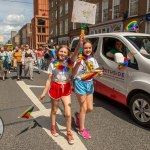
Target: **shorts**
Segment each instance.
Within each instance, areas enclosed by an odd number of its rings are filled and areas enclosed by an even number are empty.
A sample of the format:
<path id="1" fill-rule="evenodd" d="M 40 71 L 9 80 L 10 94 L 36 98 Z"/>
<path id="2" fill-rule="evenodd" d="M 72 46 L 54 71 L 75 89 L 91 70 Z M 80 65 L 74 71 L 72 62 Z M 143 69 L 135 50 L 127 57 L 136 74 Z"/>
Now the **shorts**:
<path id="1" fill-rule="evenodd" d="M 77 94 L 82 95 L 89 94 L 93 94 L 94 92 L 94 88 L 93 81 L 84 81 L 77 79 L 75 79 L 74 82 L 74 89 Z"/>
<path id="2" fill-rule="evenodd" d="M 53 99 L 57 99 L 55 100 L 59 99 L 64 96 L 69 96 L 71 94 L 72 90 L 70 82 L 69 82 L 65 84 L 60 84 L 56 82 L 52 82 L 49 90 L 49 96 Z"/>

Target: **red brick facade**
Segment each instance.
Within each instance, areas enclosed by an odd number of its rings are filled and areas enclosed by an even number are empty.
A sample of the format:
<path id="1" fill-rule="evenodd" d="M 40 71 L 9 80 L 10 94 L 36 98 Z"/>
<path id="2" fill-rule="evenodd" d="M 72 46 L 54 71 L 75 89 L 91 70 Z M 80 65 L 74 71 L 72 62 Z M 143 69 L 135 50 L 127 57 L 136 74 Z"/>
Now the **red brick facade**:
<path id="1" fill-rule="evenodd" d="M 49 37 L 48 38 L 49 34 L 49 0 L 34 0 L 34 18 L 32 20 L 32 32 L 33 44 L 33 48 L 34 48 L 38 49 L 37 48 L 46 44 L 47 44 Z"/>
<path id="2" fill-rule="evenodd" d="M 98 8 L 97 10 L 96 23 L 95 25 L 88 25 L 87 27 L 86 34 L 92 34 L 108 32 L 124 31 L 125 28 L 128 23 L 134 20 L 138 21 L 139 28 L 139 32 L 148 33 L 149 33 L 150 23 L 146 19 L 146 14 L 150 13 L 150 11 L 147 11 L 149 0 L 137 0 L 137 13 L 134 15 L 130 15 L 130 10 L 132 11 L 134 10 L 130 7 L 135 7 L 135 4 L 132 5 L 130 0 L 108 0 L 108 7 L 107 9 L 108 13 L 108 20 L 104 20 L 103 15 L 104 4 L 107 0 L 103 1 L 104 0 L 86 0 L 86 2 L 89 2 L 97 4 Z M 73 24 L 71 21 L 72 10 L 73 6 L 73 2 L 72 0 L 68 0 L 68 13 L 67 14 L 63 13 L 65 12 L 65 4 L 67 0 L 55 1 L 57 0 L 49 0 L 50 5 L 50 9 L 49 13 L 50 15 L 50 39 L 54 39 L 56 43 L 63 44 L 61 43 L 66 43 L 71 41 L 73 37 L 81 35 L 80 34 L 80 24 L 76 24 L 76 28 L 73 28 Z M 65 21 L 68 17 L 68 34 L 64 33 L 60 35 L 60 30 L 61 26 L 63 27 L 63 32 L 65 29 Z M 117 17 L 115 17 L 116 12 L 115 14 L 114 12 L 115 8 L 115 3 L 119 2 L 119 6 Z M 53 16 L 54 12 L 57 12 L 57 18 Z M 63 7 L 62 15 L 60 16 L 61 7 Z M 54 31 L 57 26 L 57 35 Z M 62 21 L 63 25 L 60 25 L 61 23 Z"/>

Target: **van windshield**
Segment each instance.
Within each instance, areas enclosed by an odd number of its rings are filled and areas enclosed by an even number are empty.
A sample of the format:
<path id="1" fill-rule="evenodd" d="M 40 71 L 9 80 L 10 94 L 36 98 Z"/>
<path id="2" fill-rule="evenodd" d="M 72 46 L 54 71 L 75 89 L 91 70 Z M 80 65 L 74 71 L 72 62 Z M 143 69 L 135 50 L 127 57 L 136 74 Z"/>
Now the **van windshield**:
<path id="1" fill-rule="evenodd" d="M 126 39 L 140 52 L 140 54 L 149 59 L 150 59 L 150 36 L 125 36 Z"/>

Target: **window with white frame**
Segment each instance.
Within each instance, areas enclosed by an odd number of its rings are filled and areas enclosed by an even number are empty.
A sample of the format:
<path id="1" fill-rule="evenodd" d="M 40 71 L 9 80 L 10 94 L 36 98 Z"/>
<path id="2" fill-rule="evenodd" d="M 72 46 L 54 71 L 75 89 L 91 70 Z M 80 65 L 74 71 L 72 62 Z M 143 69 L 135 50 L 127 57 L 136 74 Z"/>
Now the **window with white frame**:
<path id="1" fill-rule="evenodd" d="M 64 34 L 63 33 L 63 21 L 60 21 L 60 35 Z"/>
<path id="2" fill-rule="evenodd" d="M 51 5 L 52 8 L 53 6 L 53 0 L 52 0 Z"/>
<path id="3" fill-rule="evenodd" d="M 58 32 L 57 27 L 57 23 L 56 25 L 55 28 L 56 26 L 55 31 L 57 37 Z"/>
<path id="4" fill-rule="evenodd" d="M 102 5 L 102 21 L 107 21 L 108 19 L 108 0 L 103 0 Z"/>
<path id="5" fill-rule="evenodd" d="M 113 0 L 113 17 L 111 18 L 115 19 L 119 17 L 120 7 L 120 0 Z"/>
<path id="6" fill-rule="evenodd" d="M 147 12 L 150 12 L 150 0 L 147 0 Z"/>
<path id="7" fill-rule="evenodd" d="M 57 19 L 57 9 L 55 12 L 55 19 Z"/>
<path id="8" fill-rule="evenodd" d="M 69 13 L 68 12 L 68 0 L 65 4 L 65 14 Z"/>
<path id="9" fill-rule="evenodd" d="M 133 16 L 138 15 L 138 0 L 130 0 L 129 3 L 129 16 Z"/>
<path id="10" fill-rule="evenodd" d="M 76 29 L 77 27 L 76 23 L 73 23 L 73 29 Z"/>
<path id="11" fill-rule="evenodd" d="M 51 17 L 51 21 L 53 21 L 54 17 L 54 13 L 52 11 Z"/>
<path id="12" fill-rule="evenodd" d="M 65 21 L 65 34 L 68 34 L 68 18 L 66 18 Z"/>
<path id="13" fill-rule="evenodd" d="M 61 17 L 63 14 L 63 5 L 61 5 L 60 8 L 60 13 L 59 13 Z"/>
<path id="14" fill-rule="evenodd" d="M 96 11 L 96 21 L 95 21 L 97 24 L 100 20 L 100 18 L 99 13 L 100 15 L 99 10 L 100 3 L 97 3 L 96 6 L 97 6 Z"/>
<path id="15" fill-rule="evenodd" d="M 150 22 L 148 20 L 147 24 L 146 33 L 149 34 L 150 34 Z"/>

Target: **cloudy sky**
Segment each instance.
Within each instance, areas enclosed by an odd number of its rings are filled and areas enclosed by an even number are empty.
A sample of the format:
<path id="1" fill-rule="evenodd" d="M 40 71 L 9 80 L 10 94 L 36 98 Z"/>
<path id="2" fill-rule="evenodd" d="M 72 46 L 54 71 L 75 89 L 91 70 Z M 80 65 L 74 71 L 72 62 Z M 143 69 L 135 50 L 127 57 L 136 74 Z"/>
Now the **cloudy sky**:
<path id="1" fill-rule="evenodd" d="M 10 40 L 11 35 L 11 31 L 18 31 L 24 24 L 29 23 L 30 23 L 32 18 L 33 18 L 33 0 L 0 0 L 0 35 L 4 37 L 3 38 L 5 43 L 9 38 Z"/>

